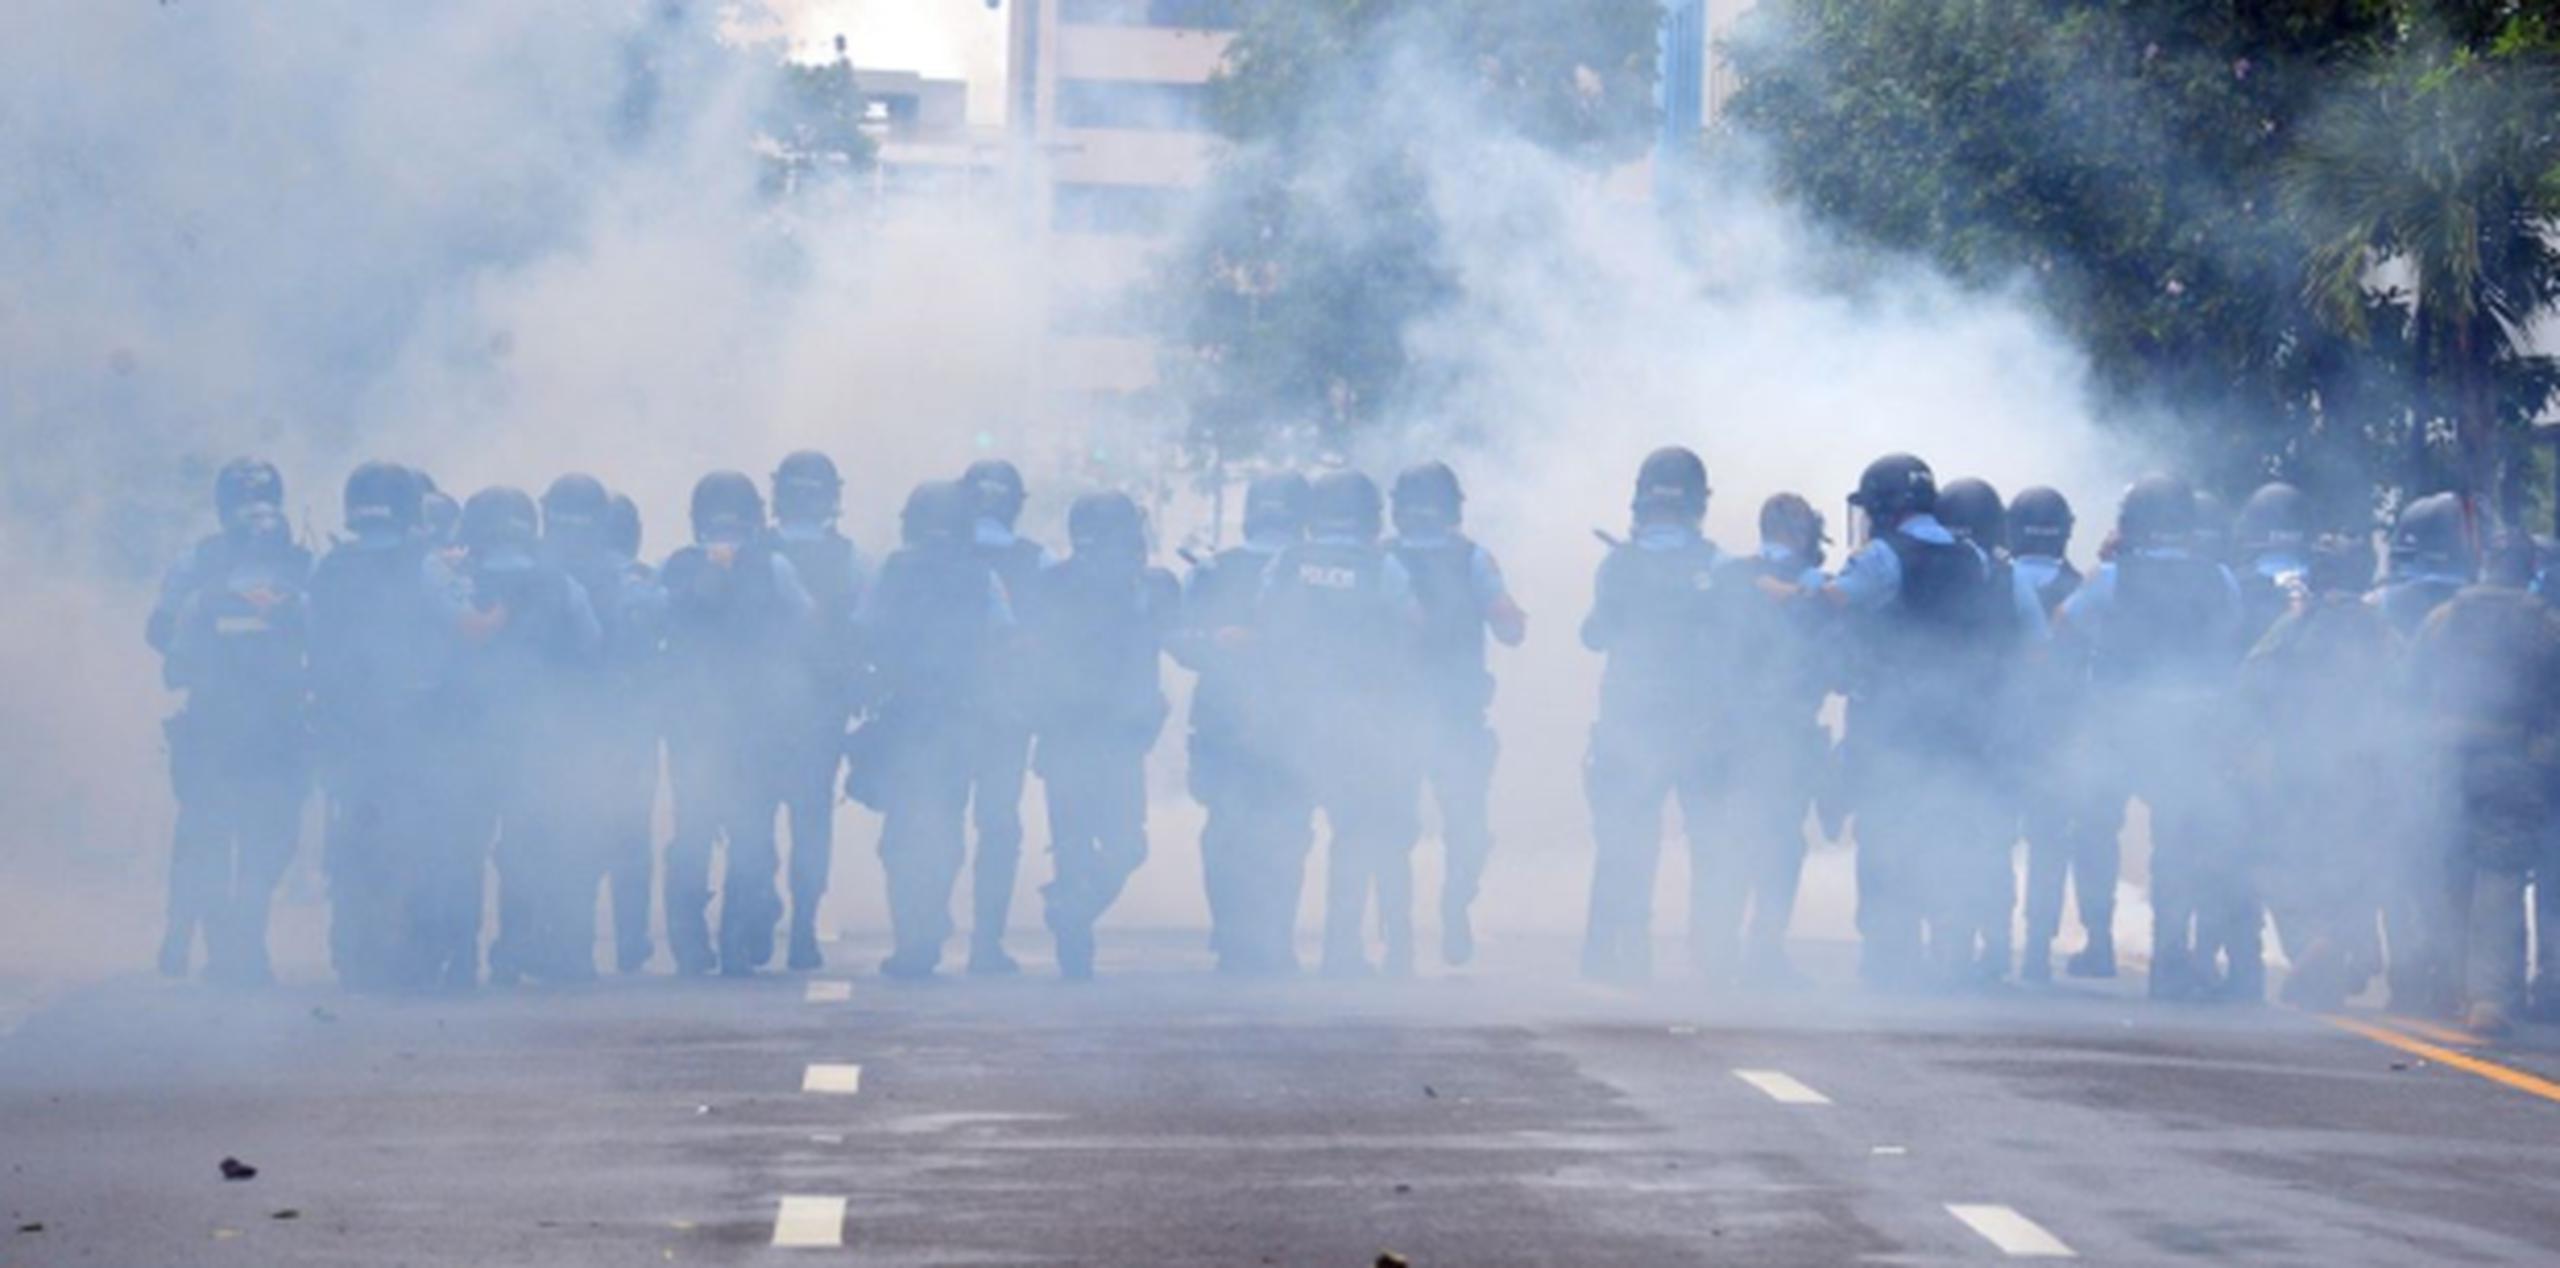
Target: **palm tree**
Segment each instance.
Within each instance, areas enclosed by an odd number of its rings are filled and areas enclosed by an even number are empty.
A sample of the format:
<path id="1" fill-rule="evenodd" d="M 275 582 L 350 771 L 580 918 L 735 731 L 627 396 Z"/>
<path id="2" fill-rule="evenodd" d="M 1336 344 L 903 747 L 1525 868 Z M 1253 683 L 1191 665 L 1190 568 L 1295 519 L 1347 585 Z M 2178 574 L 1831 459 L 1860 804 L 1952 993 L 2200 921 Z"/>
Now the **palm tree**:
<path id="1" fill-rule="evenodd" d="M 2547 377 L 2527 343 L 2530 323 L 2560 299 L 2560 72 L 2547 52 L 2486 56 L 2421 41 L 2388 52 L 2342 102 L 2310 121 L 2283 173 L 2287 206 L 2315 245 L 2308 263 L 2307 296 L 2326 320 L 2350 336 L 2365 337 L 2382 277 L 2406 281 L 2408 302 L 2382 305 L 2382 312 L 2406 312 L 2416 353 L 2415 430 L 2423 437 L 2436 419 L 2450 421 L 2457 469 L 2470 496 L 2504 502 L 2508 432 L 2531 420 L 2548 401 Z"/>

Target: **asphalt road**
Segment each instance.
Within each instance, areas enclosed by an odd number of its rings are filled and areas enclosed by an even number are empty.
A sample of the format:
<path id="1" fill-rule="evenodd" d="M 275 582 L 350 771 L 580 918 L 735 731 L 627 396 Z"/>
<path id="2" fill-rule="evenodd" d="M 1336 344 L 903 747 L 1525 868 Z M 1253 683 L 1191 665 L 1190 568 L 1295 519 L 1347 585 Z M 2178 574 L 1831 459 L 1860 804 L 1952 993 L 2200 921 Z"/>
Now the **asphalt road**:
<path id="1" fill-rule="evenodd" d="M 1879 1001 L 1829 981 L 1795 996 L 1710 999 L 1674 983 L 1641 993 L 1588 988 L 1562 975 L 1563 947 L 1509 947 L 1517 963 L 1404 983 L 1227 983 L 1187 935 L 1114 939 L 1099 983 L 955 981 L 903 988 L 872 975 L 873 950 L 839 945 L 829 973 L 737 983 L 645 979 L 436 1002 L 354 999 L 315 982 L 248 997 L 130 977 L 32 1001 L 0 1028 L 0 1265 L 601 1264 L 780 1262 L 1370 1265 L 1389 1251 L 1417 1264 L 1987 1264 L 2066 1252 L 2093 1263 L 2548 1264 L 2560 1261 L 2560 1093 L 2560 1040 L 2538 1034 L 2486 1051 L 2399 1028 L 2400 1048 L 2315 1017 L 2148 1006 L 2122 986 L 1961 1000 Z M 225 1181 L 225 1156 L 257 1167 L 255 1179 Z M 1804 954 L 1830 980 L 1833 950 Z"/>

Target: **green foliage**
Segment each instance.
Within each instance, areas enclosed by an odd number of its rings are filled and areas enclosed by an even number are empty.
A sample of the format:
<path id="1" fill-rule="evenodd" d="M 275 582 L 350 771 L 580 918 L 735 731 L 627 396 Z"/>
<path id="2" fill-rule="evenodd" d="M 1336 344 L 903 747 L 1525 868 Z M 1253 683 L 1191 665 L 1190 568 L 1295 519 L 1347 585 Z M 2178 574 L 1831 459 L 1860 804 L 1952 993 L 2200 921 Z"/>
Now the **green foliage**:
<path id="1" fill-rule="evenodd" d="M 876 156 L 876 141 L 862 129 L 866 107 L 850 63 L 842 58 L 826 64 L 785 63 L 767 121 L 774 149 L 767 181 L 770 188 L 793 189 L 815 180 L 867 170 Z"/>
<path id="2" fill-rule="evenodd" d="M 1266 453 L 1336 447 L 1363 426 L 1430 390 L 1433 372 L 1405 347 L 1404 330 L 1455 295 L 1419 148 L 1528 142 L 1598 170 L 1640 154 L 1650 134 L 1659 9 L 1654 0 L 1577 0 L 1567 21 L 1554 0 L 1259 0 L 1251 5 L 1214 92 L 1217 126 L 1237 147 L 1210 183 L 1206 210 L 1163 271 L 1164 305 L 1181 323 L 1166 370 L 1169 383 L 1193 405 L 1192 438 L 1196 458 L 1214 465 Z M 1450 119 L 1481 123 L 1453 136 Z"/>
<path id="3" fill-rule="evenodd" d="M 2391 230 L 2375 203 L 2425 200 L 2419 151 L 2451 145 L 2463 155 L 2437 157 L 2508 190 L 2548 180 L 2551 167 L 2492 125 L 2462 76 L 2429 89 L 2419 30 L 2444 25 L 2458 49 L 2512 49 L 2493 58 L 2548 65 L 2551 4 L 2418 4 L 2365 0 L 1765 0 L 1728 50 L 1745 80 L 1729 118 L 1766 149 L 1783 188 L 1828 222 L 1868 242 L 1921 254 L 1985 286 L 2027 275 L 2118 397 L 2182 421 L 2167 438 L 2208 481 L 2232 491 L 2274 472 L 2313 486 L 2342 516 L 2380 490 L 2437 485 L 2464 463 L 2440 444 L 2461 409 L 2427 367 L 2441 327 L 2417 296 L 2377 284 L 2368 263 L 2404 253 L 2419 238 Z M 2550 399 L 2550 367 L 2508 345 L 2473 386 L 2510 433 Z M 2526 313 L 2547 302 L 2509 216 L 2493 290 Z M 2318 182 L 2390 180 L 2399 192 L 2362 198 L 2352 214 Z M 2437 112 L 2435 130 L 2385 100 L 2390 82 Z M 2327 128 L 2359 158 L 2321 141 Z"/>

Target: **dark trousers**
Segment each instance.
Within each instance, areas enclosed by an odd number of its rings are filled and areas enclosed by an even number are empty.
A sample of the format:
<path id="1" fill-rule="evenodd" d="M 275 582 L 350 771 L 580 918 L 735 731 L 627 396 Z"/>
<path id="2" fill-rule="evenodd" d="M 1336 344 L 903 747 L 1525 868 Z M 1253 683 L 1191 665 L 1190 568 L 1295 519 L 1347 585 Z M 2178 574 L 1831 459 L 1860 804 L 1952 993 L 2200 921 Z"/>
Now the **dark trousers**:
<path id="1" fill-rule="evenodd" d="M 272 894 L 293 859 L 306 787 L 298 771 L 189 771 L 179 782 L 177 815 L 173 836 L 163 961 L 184 968 L 199 931 L 204 937 L 210 977 L 231 982 L 258 983 L 271 977 L 267 939 Z"/>
<path id="2" fill-rule="evenodd" d="M 1444 919 L 1462 918 L 1477 898 L 1494 844 L 1490 818 L 1490 792 L 1500 744 L 1481 712 L 1444 710 L 1426 723 L 1420 757 L 1422 781 L 1438 812 L 1445 855 L 1441 908 Z"/>
<path id="3" fill-rule="evenodd" d="M 1752 963 L 1771 964 L 1781 958 L 1798 890 L 1805 853 L 1804 821 L 1827 762 L 1827 736 L 1811 727 L 1789 734 L 1762 733 L 1716 764 L 1719 785 L 1715 844 L 1699 853 L 1693 868 L 1692 954 L 1702 968 L 1713 974 L 1734 963 L 1737 951 Z"/>
<path id="4" fill-rule="evenodd" d="M 968 780 L 964 793 L 976 835 L 976 850 L 971 870 L 974 894 L 972 934 L 973 947 L 999 950 L 1009 921 L 1018 876 L 1024 831 L 1021 808 L 1025 787 L 1030 737 L 1026 728 L 983 719 L 971 734 L 968 755 Z"/>
<path id="5" fill-rule="evenodd" d="M 971 738 L 956 724 L 919 723 L 897 727 L 897 739 L 880 754 L 885 765 L 880 781 L 883 821 L 880 852 L 887 880 L 892 932 L 897 956 L 926 969 L 937 963 L 954 926 L 949 906 L 966 854 L 966 821 L 971 789 Z"/>
<path id="6" fill-rule="evenodd" d="M 718 967 L 734 973 L 752 971 L 770 958 L 781 906 L 777 890 L 776 814 L 779 801 L 769 770 L 756 760 L 759 745 L 709 735 L 678 738 L 669 746 L 676 798 L 675 831 L 667 849 L 664 884 L 668 939 L 680 969 L 695 973 Z M 710 878 L 713 854 L 725 846 L 718 953 L 715 961 L 709 924 Z"/>
<path id="7" fill-rule="evenodd" d="M 1286 764 L 1241 744 L 1194 732 L 1190 747 L 1190 784 L 1206 811 L 1201 843 L 1204 878 L 1212 921 L 1212 943 L 1221 968 L 1231 972 L 1285 972 L 1296 968 L 1295 929 L 1302 898 L 1306 860 L 1312 844 L 1312 803 L 1303 782 Z"/>
<path id="8" fill-rule="evenodd" d="M 1053 929 L 1088 930 L 1118 898 L 1131 876 L 1147 857 L 1146 745 L 1124 735 L 1051 731 L 1039 737 L 1038 762 L 1046 793 L 1056 876 L 1044 890 L 1047 921 Z"/>
<path id="9" fill-rule="evenodd" d="M 324 851 L 330 906 L 329 950 L 333 970 L 351 990 L 388 990 L 408 976 L 413 935 L 409 897 L 414 890 L 423 852 L 439 838 L 430 819 L 457 820 L 456 802 L 440 799 L 420 784 L 419 770 L 435 769 L 406 759 L 412 755 L 378 750 L 362 759 L 341 764 L 329 773 Z"/>
<path id="10" fill-rule="evenodd" d="M 1651 971 L 1652 911 L 1663 837 L 1662 810 L 1666 798 L 1677 796 L 1692 839 L 1693 858 L 1715 812 L 1715 790 L 1711 767 L 1693 738 L 1652 728 L 1617 726 L 1605 720 L 1595 728 L 1585 766 L 1585 792 L 1592 812 L 1596 850 L 1583 957 L 1584 972 L 1605 977 L 1643 977 Z M 1693 903 L 1710 891 L 1713 881 L 1693 882 Z M 1693 865 L 1693 879 L 1704 876 L 1712 869 Z"/>
<path id="11" fill-rule="evenodd" d="M 2120 854 L 2119 833 L 2125 802 L 2091 794 L 2063 775 L 2054 775 L 2044 785 L 2027 789 L 2021 827 L 2028 845 L 2025 905 L 2028 956 L 2045 955 L 2059 933 L 2067 886 L 2073 896 L 2076 912 L 2092 945 L 2111 947 Z"/>
<path id="12" fill-rule="evenodd" d="M 789 828 L 790 850 L 788 875 L 793 936 L 814 936 L 817 911 L 830 885 L 834 844 L 834 819 L 838 782 L 846 740 L 846 716 L 829 713 L 806 718 L 794 730 L 785 759 L 783 805 Z"/>

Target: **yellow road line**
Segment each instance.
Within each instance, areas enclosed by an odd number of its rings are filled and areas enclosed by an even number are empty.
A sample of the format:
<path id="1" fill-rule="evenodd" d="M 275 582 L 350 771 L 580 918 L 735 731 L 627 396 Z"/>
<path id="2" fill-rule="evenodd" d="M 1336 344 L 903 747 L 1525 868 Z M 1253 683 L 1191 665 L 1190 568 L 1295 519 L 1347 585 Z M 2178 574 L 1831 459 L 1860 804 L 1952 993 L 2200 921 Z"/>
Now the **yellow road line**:
<path id="1" fill-rule="evenodd" d="M 2482 1046 L 2477 1036 L 2424 1019 L 2392 1015 L 2382 1023 L 2387 1027 L 2460 1048 L 2472 1049 Z"/>
<path id="2" fill-rule="evenodd" d="M 2321 1019 L 2333 1026 L 2390 1047 L 2556 1103 L 2560 1103 L 2560 1083 L 2402 1034 L 2396 1031 L 2341 1016 L 2323 1014 Z"/>

